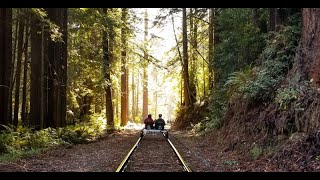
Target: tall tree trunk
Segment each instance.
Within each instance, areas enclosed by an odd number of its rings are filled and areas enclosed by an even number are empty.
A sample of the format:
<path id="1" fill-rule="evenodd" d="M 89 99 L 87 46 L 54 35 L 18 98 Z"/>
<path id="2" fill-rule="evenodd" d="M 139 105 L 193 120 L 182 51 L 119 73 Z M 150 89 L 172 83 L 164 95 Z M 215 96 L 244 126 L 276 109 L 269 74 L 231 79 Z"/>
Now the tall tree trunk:
<path id="1" fill-rule="evenodd" d="M 209 87 L 211 91 L 213 88 L 213 83 L 214 85 L 213 78 L 213 74 L 214 68 L 213 70 L 214 61 L 213 57 L 214 49 L 214 36 L 215 32 L 214 31 L 215 15 L 214 11 L 216 11 L 212 8 L 210 8 L 209 11 L 209 49 L 208 53 L 209 69 Z"/>
<path id="2" fill-rule="evenodd" d="M 10 8 L 0 8 L 0 65 L 1 63 L 0 70 L 0 120 L 0 124 L 6 125 L 8 124 L 8 120 L 11 119 L 11 115 L 8 113 L 9 107 L 9 102 L 10 80 L 11 70 L 12 54 L 12 9 Z M 0 126 L 0 130 L 4 127 Z"/>
<path id="3" fill-rule="evenodd" d="M 111 79 L 110 75 L 111 69 L 111 61 L 112 63 L 111 54 L 112 52 L 109 51 L 109 47 L 111 43 L 113 43 L 114 40 L 112 32 L 111 33 L 113 26 L 109 27 L 109 38 L 108 40 L 108 35 L 107 31 L 104 31 L 103 34 L 103 38 L 102 42 L 103 48 L 103 66 L 104 72 L 105 84 L 106 106 L 107 127 L 107 129 L 114 129 L 114 122 L 113 107 L 112 100 L 111 83 Z M 104 8 L 104 13 L 107 17 L 108 15 L 108 9 L 106 8 Z M 109 44 L 109 39 L 110 39 L 110 43 Z"/>
<path id="4" fill-rule="evenodd" d="M 63 42 L 59 41 L 55 42 L 51 40 L 49 40 L 48 52 L 48 56 L 50 65 L 49 67 L 48 98 L 48 105 L 50 110 L 48 114 L 48 123 L 49 127 L 64 127 L 66 124 L 66 101 L 67 67 L 67 8 L 48 8 L 48 16 L 50 20 L 59 26 L 62 34 L 62 38 Z"/>
<path id="5" fill-rule="evenodd" d="M 317 91 L 320 87 L 320 33 L 320 8 L 302 8 L 302 17 L 301 19 L 302 25 L 300 43 L 293 66 L 292 70 L 289 72 L 288 77 L 295 77 L 298 75 L 300 82 L 310 82 L 313 90 Z M 296 128 L 297 126 L 297 131 L 309 133 L 314 132 L 318 130 L 320 125 L 319 118 L 300 118 L 295 121 Z M 313 116 L 317 113 L 316 109 L 320 106 L 316 104 L 317 98 L 311 103 L 316 106 L 314 113 L 309 116 L 315 117 Z"/>
<path id="6" fill-rule="evenodd" d="M 192 104 L 189 89 L 189 81 L 188 64 L 188 50 L 187 33 L 187 24 L 186 19 L 187 17 L 186 12 L 186 8 L 183 8 L 183 18 L 182 22 L 183 38 L 183 70 L 184 88 L 184 104 L 187 108 L 188 107 Z"/>
<path id="7" fill-rule="evenodd" d="M 260 8 L 253 8 L 252 11 L 252 21 L 254 26 L 258 28 L 259 28 L 259 18 L 258 9 Z"/>
<path id="8" fill-rule="evenodd" d="M 44 42 L 47 42 L 47 36 L 45 36 L 43 28 L 41 27 L 41 23 L 39 19 L 36 15 L 32 15 L 31 42 L 31 85 L 30 92 L 31 90 L 30 97 L 30 125 L 34 127 L 34 128 L 38 130 L 44 128 L 44 122 L 46 119 L 47 114 L 45 110 L 47 109 L 47 104 L 45 100 L 46 96 L 46 87 L 44 83 L 46 79 L 45 75 L 47 70 L 45 69 L 47 62 L 44 57 L 44 53 L 47 51 L 47 47 Z"/>
<path id="9" fill-rule="evenodd" d="M 129 69 L 127 65 L 126 68 L 126 120 L 125 124 L 127 124 L 129 117 Z"/>
<path id="10" fill-rule="evenodd" d="M 302 32 L 301 43 L 303 51 L 302 62 L 300 63 L 302 67 L 303 73 L 304 74 L 306 79 L 308 80 L 312 79 L 312 84 L 316 87 L 320 87 L 320 50 L 319 52 L 320 46 L 320 9 L 316 8 L 303 8 L 302 15 Z"/>
<path id="11" fill-rule="evenodd" d="M 139 89 L 140 75 L 139 69 L 137 69 L 137 76 L 136 91 L 136 108 L 135 106 L 136 110 L 135 108 L 136 116 L 137 116 L 139 112 L 139 91 L 140 93 Z"/>
<path id="12" fill-rule="evenodd" d="M 193 79 L 193 75 L 195 74 L 191 73 L 194 71 L 194 61 L 196 53 L 194 45 L 195 41 L 194 36 L 195 38 L 194 26 L 196 26 L 196 18 L 192 17 L 197 15 L 195 14 L 196 8 L 190 8 L 189 15 L 189 20 L 190 24 L 189 29 L 189 35 L 190 39 L 189 43 L 190 43 L 189 49 L 190 55 L 191 53 L 189 65 L 190 69 L 190 83 L 192 83 Z"/>
<path id="13" fill-rule="evenodd" d="M 122 46 L 121 57 L 121 99 L 121 126 L 125 126 L 127 124 L 128 110 L 128 96 L 127 91 L 128 93 L 127 86 L 127 66 L 126 59 L 127 43 L 126 41 L 127 31 L 125 26 L 124 25 L 121 29 L 121 42 Z M 126 25 L 128 9 L 127 8 L 123 8 L 122 11 L 122 15 L 121 19 L 124 24 Z"/>
<path id="14" fill-rule="evenodd" d="M 148 34 L 148 13 L 146 9 L 145 11 L 145 15 L 144 20 L 145 24 L 144 39 L 144 55 L 143 72 L 143 105 L 142 116 L 142 120 L 147 117 L 149 109 L 148 111 L 148 54 L 147 50 L 148 44 L 147 38 Z"/>
<path id="15" fill-rule="evenodd" d="M 21 116 L 22 124 L 25 125 L 27 124 L 26 120 L 27 114 L 27 105 L 26 107 L 27 99 L 27 88 L 28 64 L 28 56 L 29 38 L 30 32 L 29 15 L 26 21 L 26 32 L 25 39 L 24 56 L 23 81 L 22 99 L 22 103 Z"/>
<path id="16" fill-rule="evenodd" d="M 13 125 L 17 127 L 18 125 L 19 106 L 20 102 L 19 98 L 20 96 L 20 88 L 21 70 L 21 63 L 22 59 L 24 35 L 24 31 L 25 21 L 21 15 L 19 17 L 19 28 L 18 37 L 17 58 L 16 76 L 15 95 L 15 99 L 14 112 Z"/>
<path id="17" fill-rule="evenodd" d="M 184 80 L 183 75 L 183 68 L 182 71 L 181 75 L 182 74 L 180 81 L 180 103 L 182 106 L 184 102 L 183 101 L 183 78 Z"/>
<path id="18" fill-rule="evenodd" d="M 31 70 L 31 75 L 30 79 L 31 83 L 30 88 L 30 125 L 35 127 L 36 129 L 40 129 L 40 124 L 41 114 L 40 110 L 41 104 L 42 90 L 40 77 L 41 71 L 40 73 L 41 67 L 41 58 L 40 54 L 41 50 L 41 35 L 37 33 L 41 31 L 40 22 L 38 18 L 34 15 L 32 15 L 31 24 L 31 62 L 30 66 Z"/>
<path id="19" fill-rule="evenodd" d="M 154 96 L 154 101 L 155 109 L 155 113 L 154 116 L 155 114 L 154 118 L 157 118 L 157 113 L 158 99 L 158 91 L 156 90 L 153 92 L 155 93 Z M 153 73 L 155 80 L 156 85 L 158 85 L 158 71 L 156 68 Z"/>
<path id="20" fill-rule="evenodd" d="M 275 18 L 276 14 L 275 16 L 276 10 L 276 8 L 269 8 L 269 31 L 274 31 L 275 29 L 276 24 L 275 22 Z"/>
<path id="21" fill-rule="evenodd" d="M 13 110 L 13 98 L 14 86 L 16 78 L 15 73 L 17 71 L 13 70 L 15 69 L 17 60 L 16 59 L 18 39 L 18 34 L 19 24 L 18 15 L 16 15 L 15 20 L 16 18 L 15 28 L 15 32 L 13 37 L 12 37 L 14 40 L 12 56 L 11 70 L 10 81 L 9 101 L 9 111 L 10 119 L 7 121 L 11 124 L 13 124 L 12 114 Z M 15 14 L 18 14 L 20 10 L 21 9 L 17 9 L 16 11 L 17 13 Z"/>
<path id="22" fill-rule="evenodd" d="M 117 119 L 119 119 L 119 94 L 118 90 L 115 94 L 116 101 L 115 104 L 115 114 Z"/>
<path id="23" fill-rule="evenodd" d="M 269 31 L 279 31 L 281 26 L 287 23 L 288 22 L 288 18 L 290 14 L 291 10 L 290 8 L 269 8 Z"/>
<path id="24" fill-rule="evenodd" d="M 276 31 L 279 31 L 280 30 L 280 26 L 283 25 L 285 25 L 288 21 L 289 13 L 287 12 L 291 9 L 287 8 L 276 8 L 275 19 L 275 25 Z"/>
<path id="25" fill-rule="evenodd" d="M 176 43 L 176 48 L 178 52 L 181 64 L 181 65 L 183 68 L 183 60 L 180 50 L 179 44 L 175 31 L 174 17 L 172 16 L 171 15 L 172 20 L 170 21 L 172 21 L 173 31 Z M 184 69 L 182 68 L 181 71 L 180 89 L 180 103 L 182 106 L 184 102 L 183 101 L 183 90 L 182 83 L 184 82 L 182 82 L 184 78 L 184 72 L 183 74 Z"/>
<path id="26" fill-rule="evenodd" d="M 196 64 L 197 58 L 198 44 L 197 40 L 198 28 L 198 19 L 193 17 L 198 15 L 198 10 L 196 7 L 193 14 L 191 10 L 190 13 L 190 32 L 192 48 L 189 48 L 193 50 L 189 52 L 193 53 L 191 55 L 191 61 L 190 66 L 191 64 L 190 73 L 190 80 L 189 84 L 191 96 L 190 95 L 190 99 L 192 103 L 196 102 L 197 91 L 195 83 L 197 82 L 196 78 L 197 78 L 196 74 L 197 70 L 197 62 Z"/>
<path id="27" fill-rule="evenodd" d="M 132 119 L 134 121 L 136 115 L 135 110 L 135 89 L 134 74 L 135 76 L 134 71 L 134 70 L 132 67 L 131 80 L 131 85 L 132 83 L 131 87 L 132 93 L 132 98 L 131 96 L 132 100 L 132 105 L 131 109 Z"/>
<path id="28" fill-rule="evenodd" d="M 215 49 L 220 42 L 219 32 L 220 33 L 218 18 L 219 12 L 217 8 L 214 8 L 212 14 L 213 12 L 212 18 L 213 16 L 212 24 L 213 22 L 213 50 L 211 47 L 212 51 L 211 56 L 212 59 L 209 68 L 211 68 L 212 80 L 210 82 L 212 83 L 210 89 L 212 92 L 213 94 L 217 86 L 219 79 L 216 67 L 215 65 L 216 61 L 215 55 L 214 53 Z"/>

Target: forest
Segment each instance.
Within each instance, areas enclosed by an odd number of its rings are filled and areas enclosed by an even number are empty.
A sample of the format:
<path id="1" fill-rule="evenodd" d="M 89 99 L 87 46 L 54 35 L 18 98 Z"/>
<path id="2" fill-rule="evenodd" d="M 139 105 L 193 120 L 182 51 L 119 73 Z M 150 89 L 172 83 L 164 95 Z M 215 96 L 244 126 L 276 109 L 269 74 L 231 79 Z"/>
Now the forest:
<path id="1" fill-rule="evenodd" d="M 80 170 L 70 165 L 56 169 L 54 162 L 58 155 L 51 157 L 50 153 L 56 149 L 63 148 L 63 152 L 72 158 L 77 152 L 67 153 L 68 149 L 79 146 L 89 151 L 108 146 L 101 154 L 109 154 L 104 157 L 106 171 L 115 171 L 111 161 L 118 163 L 133 144 L 138 132 L 142 129 L 145 118 L 150 114 L 155 121 L 161 113 L 169 126 L 172 139 L 194 171 L 320 171 L 320 163 L 320 8 L 98 8 L 0 8 L 0 171 L 102 171 L 98 165 L 87 168 L 84 158 L 91 162 L 94 155 L 82 156 Z M 38 162 L 42 159 L 49 162 L 46 167 L 38 165 L 27 158 Z"/>

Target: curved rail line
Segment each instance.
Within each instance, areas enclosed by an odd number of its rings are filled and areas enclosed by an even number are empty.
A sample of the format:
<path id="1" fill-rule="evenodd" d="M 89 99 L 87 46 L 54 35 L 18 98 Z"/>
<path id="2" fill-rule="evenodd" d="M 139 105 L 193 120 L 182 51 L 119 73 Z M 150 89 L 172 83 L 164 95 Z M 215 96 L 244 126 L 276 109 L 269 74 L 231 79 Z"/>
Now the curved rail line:
<path id="1" fill-rule="evenodd" d="M 115 172 L 124 172 L 124 171 L 128 164 L 128 162 L 130 158 L 136 149 L 139 145 L 141 141 L 143 138 L 142 134 L 128 153 L 122 161 L 118 167 Z M 192 170 L 191 170 L 183 159 L 182 157 L 171 141 L 169 140 L 168 135 L 168 131 L 167 133 L 163 133 L 162 131 L 162 134 L 166 139 L 170 146 L 173 150 L 176 156 L 177 156 L 185 171 L 190 172 L 192 172 Z"/>

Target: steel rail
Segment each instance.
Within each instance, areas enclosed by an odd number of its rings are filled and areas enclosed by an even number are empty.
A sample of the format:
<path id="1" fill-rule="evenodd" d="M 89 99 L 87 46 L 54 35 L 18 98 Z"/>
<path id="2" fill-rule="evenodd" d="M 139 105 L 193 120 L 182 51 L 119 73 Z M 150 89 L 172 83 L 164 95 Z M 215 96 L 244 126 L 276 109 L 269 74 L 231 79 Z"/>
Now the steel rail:
<path id="1" fill-rule="evenodd" d="M 128 153 L 120 164 L 116 170 L 116 172 L 124 172 L 124 170 L 127 164 L 129 159 L 133 153 L 134 151 L 138 146 L 140 142 L 144 136 L 140 137 L 139 138 L 135 144 Z M 170 140 L 167 138 L 166 138 L 167 142 L 171 145 L 170 146 L 174 151 L 174 152 L 177 156 L 179 160 L 183 166 L 184 170 L 188 172 L 192 172 L 192 170 L 191 170 L 183 159 L 182 157 Z M 161 134 L 165 137 L 169 137 L 167 136 L 169 135 L 165 136 L 167 135 L 164 133 Z"/>
<path id="2" fill-rule="evenodd" d="M 183 159 L 179 152 L 177 150 L 169 139 L 167 139 L 167 141 L 170 145 L 171 147 L 174 151 L 177 156 L 182 164 L 184 169 L 188 172 L 192 172 L 192 170 L 191 170 Z"/>
<path id="3" fill-rule="evenodd" d="M 120 164 L 116 170 L 116 172 L 123 172 L 124 169 L 129 159 L 133 153 L 134 151 L 138 146 L 138 145 L 140 142 L 142 138 L 143 137 L 139 137 L 139 138 L 135 144 L 128 153 Z"/>

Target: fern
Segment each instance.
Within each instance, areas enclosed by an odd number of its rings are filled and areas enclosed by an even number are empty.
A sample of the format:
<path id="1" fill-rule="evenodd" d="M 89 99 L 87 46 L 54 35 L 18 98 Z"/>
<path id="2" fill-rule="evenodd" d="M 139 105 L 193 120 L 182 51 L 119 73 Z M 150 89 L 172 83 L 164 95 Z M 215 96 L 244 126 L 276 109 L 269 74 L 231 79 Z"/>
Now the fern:
<path id="1" fill-rule="evenodd" d="M 247 67 L 241 71 L 235 72 L 231 74 L 225 84 L 225 85 L 227 88 L 227 95 L 229 98 L 235 95 L 238 95 L 244 91 L 244 87 L 253 79 L 253 71 L 251 67 L 249 66 Z"/>

